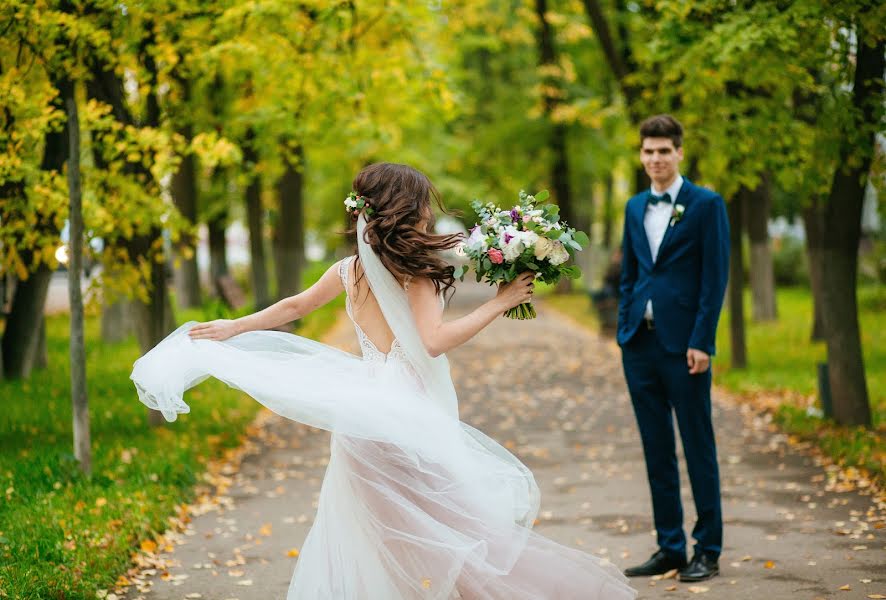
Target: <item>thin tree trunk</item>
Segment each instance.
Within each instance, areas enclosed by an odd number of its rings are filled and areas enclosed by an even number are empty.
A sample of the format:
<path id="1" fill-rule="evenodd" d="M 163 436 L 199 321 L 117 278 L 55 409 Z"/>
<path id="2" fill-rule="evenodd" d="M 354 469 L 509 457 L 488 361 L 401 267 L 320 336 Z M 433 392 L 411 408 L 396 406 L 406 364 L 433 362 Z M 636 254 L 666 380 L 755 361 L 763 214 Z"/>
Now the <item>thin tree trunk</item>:
<path id="1" fill-rule="evenodd" d="M 768 180 L 765 176 L 756 189 L 747 195 L 748 201 L 745 207 L 745 213 L 750 244 L 750 284 L 752 295 L 752 319 L 757 322 L 773 321 L 777 319 L 774 269 L 768 229 L 768 223 L 771 207 L 771 187 Z"/>
<path id="2" fill-rule="evenodd" d="M 822 250 L 824 234 L 824 214 L 819 200 L 815 199 L 810 206 L 804 209 L 803 215 L 804 227 L 806 235 L 806 249 L 809 269 L 810 285 L 813 302 L 813 318 L 812 329 L 810 337 L 811 341 L 824 341 L 824 319 L 822 309 Z"/>
<path id="3" fill-rule="evenodd" d="M 743 269 L 742 242 L 743 223 L 742 222 L 743 206 L 747 192 L 746 188 L 741 188 L 728 205 L 728 211 L 730 222 L 730 267 L 728 293 L 729 300 L 732 368 L 737 369 L 746 368 L 748 363 L 745 330 L 745 323 L 743 301 L 744 277 Z"/>
<path id="4" fill-rule="evenodd" d="M 226 209 L 207 220 L 209 249 L 210 259 L 210 276 L 213 286 L 215 286 L 218 278 L 229 273 L 226 250 L 226 227 L 228 216 Z"/>
<path id="5" fill-rule="evenodd" d="M 3 369 L 6 379 L 29 378 L 33 369 L 39 362 L 39 329 L 41 324 L 52 272 L 45 264 L 41 264 L 27 279 L 18 281 L 13 298 L 10 312 L 6 319 L 6 327 L 3 335 L 2 350 L 4 362 Z"/>
<path id="6" fill-rule="evenodd" d="M 245 193 L 250 249 L 252 283 L 257 311 L 271 305 L 271 299 L 264 241 L 264 215 L 261 196 L 261 176 L 254 171 L 254 166 L 258 163 L 259 157 L 254 145 L 255 134 L 251 129 L 247 134 L 244 146 L 244 159 L 247 164 L 252 166 L 253 170 L 252 176 Z"/>
<path id="7" fill-rule="evenodd" d="M 886 43 L 882 40 L 872 47 L 859 40 L 853 86 L 853 100 L 856 131 L 866 130 L 864 136 L 848 136 L 843 145 L 826 207 L 826 224 L 822 258 L 822 306 L 828 355 L 829 379 L 835 420 L 841 424 L 870 426 L 872 422 L 859 328 L 856 286 L 864 193 L 875 147 L 875 125 L 879 108 L 883 105 L 884 89 L 883 73 L 886 68 Z"/>
<path id="8" fill-rule="evenodd" d="M 75 95 L 75 88 L 72 81 L 64 80 L 60 87 L 66 106 L 68 130 L 69 150 L 67 174 L 70 202 L 69 227 L 69 265 L 68 269 L 70 309 L 70 367 L 73 419 L 73 439 L 74 453 L 84 473 L 91 474 L 92 467 L 91 462 L 90 427 L 86 376 L 84 328 L 84 309 L 80 283 L 82 270 L 83 250 L 83 229 L 80 172 L 80 134 L 78 112 Z"/>
<path id="9" fill-rule="evenodd" d="M 603 215 L 603 245 L 607 250 L 611 250 L 613 244 L 614 224 L 614 210 L 613 206 L 614 186 L 614 180 L 611 172 L 606 174 L 605 185 L 605 189 Z"/>
<path id="10" fill-rule="evenodd" d="M 174 272 L 178 306 L 185 308 L 200 306 L 201 302 L 201 293 L 196 253 L 196 236 L 183 236 L 176 249 L 179 266 Z M 179 212 L 192 224 L 196 226 L 197 220 L 197 199 L 196 156 L 191 152 L 187 152 L 183 157 L 178 170 L 172 178 L 171 187 L 172 198 Z M 191 128 L 188 124 L 180 132 L 186 139 L 191 140 Z"/>
<path id="11" fill-rule="evenodd" d="M 275 262 L 277 282 L 277 295 L 278 299 L 293 295 L 300 290 L 302 270 L 304 259 L 303 180 L 303 152 L 298 146 L 294 151 L 295 156 L 285 159 L 285 170 L 276 187 L 278 202 L 278 218 L 275 230 Z"/>

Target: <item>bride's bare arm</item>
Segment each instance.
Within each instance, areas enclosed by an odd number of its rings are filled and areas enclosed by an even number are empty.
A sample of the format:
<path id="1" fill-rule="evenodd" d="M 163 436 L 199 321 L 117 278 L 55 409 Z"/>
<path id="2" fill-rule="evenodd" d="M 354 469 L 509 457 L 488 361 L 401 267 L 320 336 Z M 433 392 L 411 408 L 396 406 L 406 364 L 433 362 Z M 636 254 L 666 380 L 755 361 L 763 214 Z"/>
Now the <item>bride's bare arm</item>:
<path id="1" fill-rule="evenodd" d="M 244 332 L 270 329 L 301 318 L 334 299 L 343 291 L 343 285 L 338 272 L 339 266 L 338 261 L 325 272 L 323 276 L 312 286 L 299 294 L 288 297 L 263 310 L 235 320 L 222 319 L 196 325 L 188 332 L 192 339 L 207 339 L 220 341 Z"/>
<path id="2" fill-rule="evenodd" d="M 409 287 L 408 295 L 419 333 L 429 354 L 436 357 L 466 342 L 507 310 L 530 300 L 533 286 L 534 273 L 526 272 L 510 283 L 500 286 L 496 297 L 488 301 L 467 315 L 445 323 L 442 318 L 442 309 L 433 284 L 429 279 L 414 280 Z"/>

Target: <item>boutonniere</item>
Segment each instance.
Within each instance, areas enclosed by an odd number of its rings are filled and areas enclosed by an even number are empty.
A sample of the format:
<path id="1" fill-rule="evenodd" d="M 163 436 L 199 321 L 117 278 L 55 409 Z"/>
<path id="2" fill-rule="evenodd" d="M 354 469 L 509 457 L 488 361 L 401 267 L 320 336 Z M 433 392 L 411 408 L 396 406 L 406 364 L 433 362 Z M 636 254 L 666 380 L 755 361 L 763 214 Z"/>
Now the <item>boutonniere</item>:
<path id="1" fill-rule="evenodd" d="M 673 208 L 672 215 L 670 222 L 670 226 L 673 226 L 681 220 L 685 212 L 685 206 L 681 204 L 675 204 Z"/>

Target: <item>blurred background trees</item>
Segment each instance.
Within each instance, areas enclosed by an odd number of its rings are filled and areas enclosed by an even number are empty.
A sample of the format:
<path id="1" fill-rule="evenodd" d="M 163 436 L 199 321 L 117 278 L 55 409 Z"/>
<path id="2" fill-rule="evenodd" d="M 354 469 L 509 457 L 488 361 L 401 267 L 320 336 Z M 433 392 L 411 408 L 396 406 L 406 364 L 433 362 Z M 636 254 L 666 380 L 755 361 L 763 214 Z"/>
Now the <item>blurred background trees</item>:
<path id="1" fill-rule="evenodd" d="M 0 7 L 0 261 L 4 322 L 2 348 L 3 377 L 27 378 L 46 365 L 43 316 L 56 271 L 70 265 L 69 129 L 64 103 L 66 89 L 80 111 L 86 309 L 101 312 L 108 341 L 134 332 L 146 351 L 180 322 L 176 312 L 226 303 L 233 281 L 257 308 L 299 291 L 308 265 L 347 253 L 341 202 L 361 165 L 383 160 L 411 163 L 428 174 L 466 225 L 470 225 L 469 201 L 477 197 L 507 202 L 520 189 L 550 189 L 565 218 L 590 233 L 594 248 L 584 287 L 594 287 L 618 241 L 624 201 L 649 185 L 638 163 L 638 123 L 649 114 L 671 112 L 686 127 L 684 175 L 721 193 L 728 200 L 735 233 L 730 319 L 732 367 L 742 368 L 755 360 L 746 350 L 743 288 L 750 284 L 752 323 L 779 320 L 775 289 L 782 284 L 809 285 L 815 306 L 808 333 L 826 342 L 835 419 L 852 424 L 872 423 L 858 323 L 857 278 L 882 283 L 884 243 L 879 217 L 883 196 L 884 8 L 876 2 L 763 2 L 574 0 L 494 0 L 439 2 L 206 1 L 10 0 Z"/>

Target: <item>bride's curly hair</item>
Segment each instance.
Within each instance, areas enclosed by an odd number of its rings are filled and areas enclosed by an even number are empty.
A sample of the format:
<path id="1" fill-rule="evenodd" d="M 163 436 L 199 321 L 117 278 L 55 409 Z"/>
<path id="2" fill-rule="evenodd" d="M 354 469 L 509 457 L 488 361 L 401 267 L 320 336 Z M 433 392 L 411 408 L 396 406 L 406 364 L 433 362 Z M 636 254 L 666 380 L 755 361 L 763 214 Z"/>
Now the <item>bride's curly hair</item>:
<path id="1" fill-rule="evenodd" d="M 431 203 L 435 202 L 445 212 L 439 194 L 426 175 L 410 166 L 392 163 L 376 163 L 366 167 L 357 174 L 352 185 L 354 192 L 368 200 L 372 209 L 371 215 L 366 213 L 367 223 L 364 232 L 364 239 L 375 251 L 386 268 L 402 283 L 413 277 L 431 279 L 438 294 L 449 290 L 454 284 L 454 268 L 439 257 L 437 252 L 455 247 L 463 239 L 461 234 L 440 235 L 432 233 L 435 219 Z M 353 234 L 357 231 L 355 226 L 349 233 Z"/>

